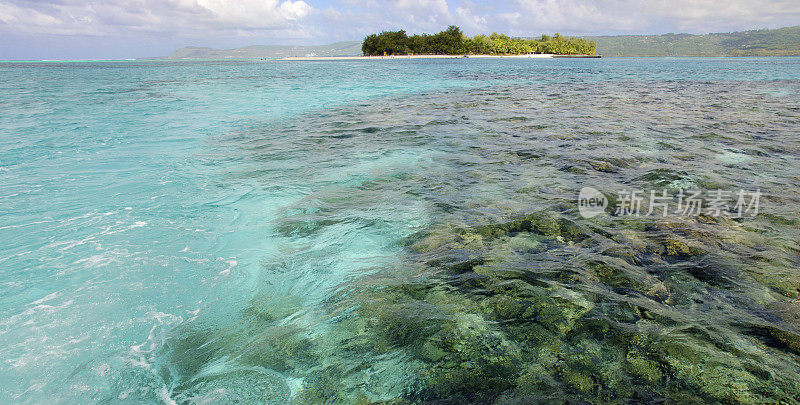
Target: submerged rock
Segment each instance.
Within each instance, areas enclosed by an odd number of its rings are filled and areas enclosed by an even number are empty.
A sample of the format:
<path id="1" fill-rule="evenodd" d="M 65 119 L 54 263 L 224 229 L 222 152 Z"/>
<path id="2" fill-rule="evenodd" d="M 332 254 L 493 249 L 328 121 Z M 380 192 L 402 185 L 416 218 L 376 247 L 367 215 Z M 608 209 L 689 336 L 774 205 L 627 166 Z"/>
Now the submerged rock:
<path id="1" fill-rule="evenodd" d="M 293 298 L 256 298 L 234 331 L 206 326 L 187 331 L 169 341 L 170 372 L 180 381 L 181 398 L 196 398 L 215 384 L 205 377 L 221 362 L 294 376 L 301 381 L 291 397 L 298 403 L 528 403 L 535 402 L 617 403 L 640 402 L 691 403 L 751 403 L 800 402 L 800 335 L 794 327 L 799 320 L 790 317 L 789 284 L 770 277 L 768 273 L 731 264 L 731 258 L 751 251 L 753 263 L 761 262 L 755 252 L 769 252 L 766 241 L 735 221 L 702 217 L 687 219 L 642 218 L 637 220 L 603 219 L 608 224 L 572 219 L 555 210 L 513 216 L 511 220 L 468 226 L 438 226 L 408 239 L 404 271 L 360 278 L 346 298 L 352 306 L 338 314 L 324 343 L 293 321 L 301 307 Z M 793 251 L 787 248 L 784 254 L 769 254 L 774 269 L 785 269 Z"/>
<path id="2" fill-rule="evenodd" d="M 737 330 L 736 323 L 762 310 L 754 300 L 743 306 L 752 294 L 727 293 L 739 303 L 718 304 L 719 319 L 708 318 L 700 300 L 747 284 L 738 280 L 746 274 L 726 265 L 726 250 L 757 246 L 736 222 L 704 218 L 676 221 L 646 218 L 609 233 L 596 234 L 590 226 L 543 211 L 496 224 L 441 228 L 410 245 L 411 257 L 440 257 L 436 260 L 424 259 L 426 276 L 368 292 L 358 312 L 369 321 L 366 334 L 376 340 L 371 346 L 380 351 L 402 350 L 422 364 L 415 389 L 406 392 L 404 399 L 414 402 L 472 403 L 516 403 L 564 401 L 599 403 L 636 401 L 749 403 L 800 400 L 798 374 L 797 335 L 771 326 L 749 334 Z M 463 257 L 468 250 L 470 260 L 454 263 L 446 258 Z"/>

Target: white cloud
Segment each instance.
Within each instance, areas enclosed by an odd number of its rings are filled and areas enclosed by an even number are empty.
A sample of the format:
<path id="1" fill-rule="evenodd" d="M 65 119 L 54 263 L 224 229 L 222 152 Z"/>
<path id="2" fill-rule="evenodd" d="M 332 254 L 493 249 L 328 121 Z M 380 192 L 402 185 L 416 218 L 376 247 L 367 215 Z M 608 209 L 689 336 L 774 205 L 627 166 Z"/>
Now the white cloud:
<path id="1" fill-rule="evenodd" d="M 707 0 L 680 0 L 673 5 L 667 6 L 656 1 L 648 0 L 648 4 L 655 13 L 662 16 L 680 30 L 701 31 L 730 30 L 749 28 L 761 28 L 767 26 L 775 26 L 796 25 L 800 19 L 800 2 L 796 1 L 740 0 L 730 0 L 722 4 Z"/>
<path id="2" fill-rule="evenodd" d="M 760 27 L 773 27 L 797 24 L 800 19 L 800 2 L 780 0 L 730 0 L 723 2 L 715 0 L 676 0 L 670 1 L 654 0 L 512 0 L 513 7 L 524 16 L 525 26 L 515 24 L 514 29 L 521 30 L 553 31 L 558 30 L 583 33 L 604 32 L 619 32 L 656 33 L 670 31 L 707 32 L 740 30 Z"/>
<path id="3" fill-rule="evenodd" d="M 394 18 L 407 24 L 410 31 L 428 30 L 435 29 L 453 22 L 453 18 L 446 0 L 392 0 L 381 3 L 380 12 L 384 18 Z"/>
<path id="4" fill-rule="evenodd" d="M 298 22 L 304 19 L 314 11 L 313 7 L 303 0 L 240 0 L 236 1 L 222 0 L 109 0 L 102 1 L 58 0 L 45 1 L 26 0 L 0 0 L 0 31 L 34 34 L 79 35 L 113 35 L 128 32 L 173 32 L 179 35 L 220 30 L 263 30 L 276 31 L 297 29 Z"/>
<path id="5" fill-rule="evenodd" d="M 311 13 L 312 7 L 303 1 L 286 1 L 281 3 L 279 8 L 282 12 L 285 18 L 291 20 L 296 20 L 301 19 L 305 17 Z"/>

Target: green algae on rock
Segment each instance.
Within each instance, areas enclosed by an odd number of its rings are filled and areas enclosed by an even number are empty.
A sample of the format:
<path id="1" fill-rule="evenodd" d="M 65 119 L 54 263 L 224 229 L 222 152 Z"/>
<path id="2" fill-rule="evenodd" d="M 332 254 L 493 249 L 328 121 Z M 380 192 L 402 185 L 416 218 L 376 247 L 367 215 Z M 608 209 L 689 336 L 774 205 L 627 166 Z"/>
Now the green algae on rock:
<path id="1" fill-rule="evenodd" d="M 782 328 L 763 328 L 758 332 L 743 333 L 738 324 L 766 309 L 754 303 L 750 313 L 738 308 L 716 320 L 707 315 L 689 320 L 705 311 L 694 302 L 706 293 L 719 294 L 739 284 L 722 287 L 699 280 L 678 278 L 670 268 L 685 268 L 687 262 L 725 262 L 720 250 L 730 241 L 746 241 L 745 231 L 735 222 L 703 220 L 672 222 L 655 219 L 604 237 L 593 233 L 591 225 L 561 218 L 556 212 L 538 212 L 497 224 L 439 228 L 410 246 L 410 257 L 419 256 L 428 269 L 424 278 L 365 293 L 369 304 L 358 310 L 367 320 L 382 350 L 403 350 L 422 364 L 417 389 L 403 397 L 410 402 L 486 402 L 509 403 L 558 400 L 597 402 L 658 401 L 744 403 L 800 400 L 797 360 L 780 355 L 797 351 L 797 335 Z M 466 263 L 424 260 L 433 250 L 441 257 L 470 257 Z M 642 245 L 633 249 L 639 256 L 608 254 L 626 250 L 633 239 Z M 729 275 L 747 278 L 747 272 Z"/>

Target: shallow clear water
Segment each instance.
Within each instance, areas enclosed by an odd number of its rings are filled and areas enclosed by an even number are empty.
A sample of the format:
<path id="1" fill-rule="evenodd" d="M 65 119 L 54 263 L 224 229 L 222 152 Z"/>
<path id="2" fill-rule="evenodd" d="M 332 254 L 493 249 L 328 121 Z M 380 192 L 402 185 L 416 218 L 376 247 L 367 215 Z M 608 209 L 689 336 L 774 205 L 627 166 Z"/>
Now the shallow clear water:
<path id="1" fill-rule="evenodd" d="M 0 397 L 18 402 L 85 401 L 175 402 L 349 402 L 403 399 L 410 401 L 531 401 L 569 398 L 597 402 L 635 398 L 743 402 L 798 397 L 800 254 L 797 208 L 800 196 L 800 58 L 747 58 L 743 59 L 438 60 L 315 62 L 160 62 L 0 63 L 0 323 Z M 737 221 L 676 218 L 579 218 L 575 199 L 586 184 L 611 193 L 624 188 L 664 188 L 667 184 L 730 190 L 759 188 L 766 194 L 759 216 Z"/>

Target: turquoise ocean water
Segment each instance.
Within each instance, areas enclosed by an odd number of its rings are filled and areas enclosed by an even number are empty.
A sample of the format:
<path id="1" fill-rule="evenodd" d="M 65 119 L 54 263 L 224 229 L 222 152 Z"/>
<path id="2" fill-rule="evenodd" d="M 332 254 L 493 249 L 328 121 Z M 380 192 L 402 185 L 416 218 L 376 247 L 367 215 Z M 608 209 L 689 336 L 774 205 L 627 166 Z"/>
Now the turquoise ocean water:
<path id="1" fill-rule="evenodd" d="M 585 400 L 684 398 L 742 401 L 798 395 L 792 380 L 800 353 L 798 333 L 800 161 L 800 58 L 690 59 L 686 58 L 561 60 L 429 60 L 310 62 L 255 61 L 3 62 L 0 71 L 0 400 L 25 403 L 148 402 L 350 402 L 383 400 L 481 402 L 519 398 L 575 398 Z M 695 187 L 764 190 L 763 215 L 737 222 L 716 224 L 580 219 L 574 201 L 583 185 L 611 192 L 634 186 L 644 188 L 682 181 Z M 661 343 L 666 335 L 705 349 L 731 372 L 710 381 L 692 361 L 659 346 L 646 356 L 639 346 L 606 337 L 623 330 Z M 535 314 L 506 316 L 497 307 L 497 284 L 473 284 L 482 277 L 530 284 L 539 298 L 525 301 Z M 470 231 L 543 211 L 581 230 L 554 234 L 532 228 L 488 235 Z M 560 339 L 566 347 L 600 346 L 596 360 L 579 362 L 594 347 L 545 356 L 546 342 Z M 555 297 L 585 311 L 545 315 L 543 300 Z M 463 377 L 484 370 L 508 377 L 487 387 Z M 448 332 L 482 348 L 459 349 L 443 344 Z M 518 333 L 542 327 L 552 338 L 527 338 Z M 630 374 L 623 387 L 598 375 Z M 675 248 L 671 234 L 696 245 Z M 548 324 L 548 316 L 570 320 L 569 326 Z M 610 253 L 619 246 L 636 251 L 626 256 Z M 736 397 L 718 393 L 727 381 Z M 608 369 L 587 371 L 588 364 L 608 364 Z M 495 276 L 493 265 L 517 276 Z M 590 329 L 588 319 L 611 322 Z M 531 373 L 549 377 L 530 382 Z"/>

